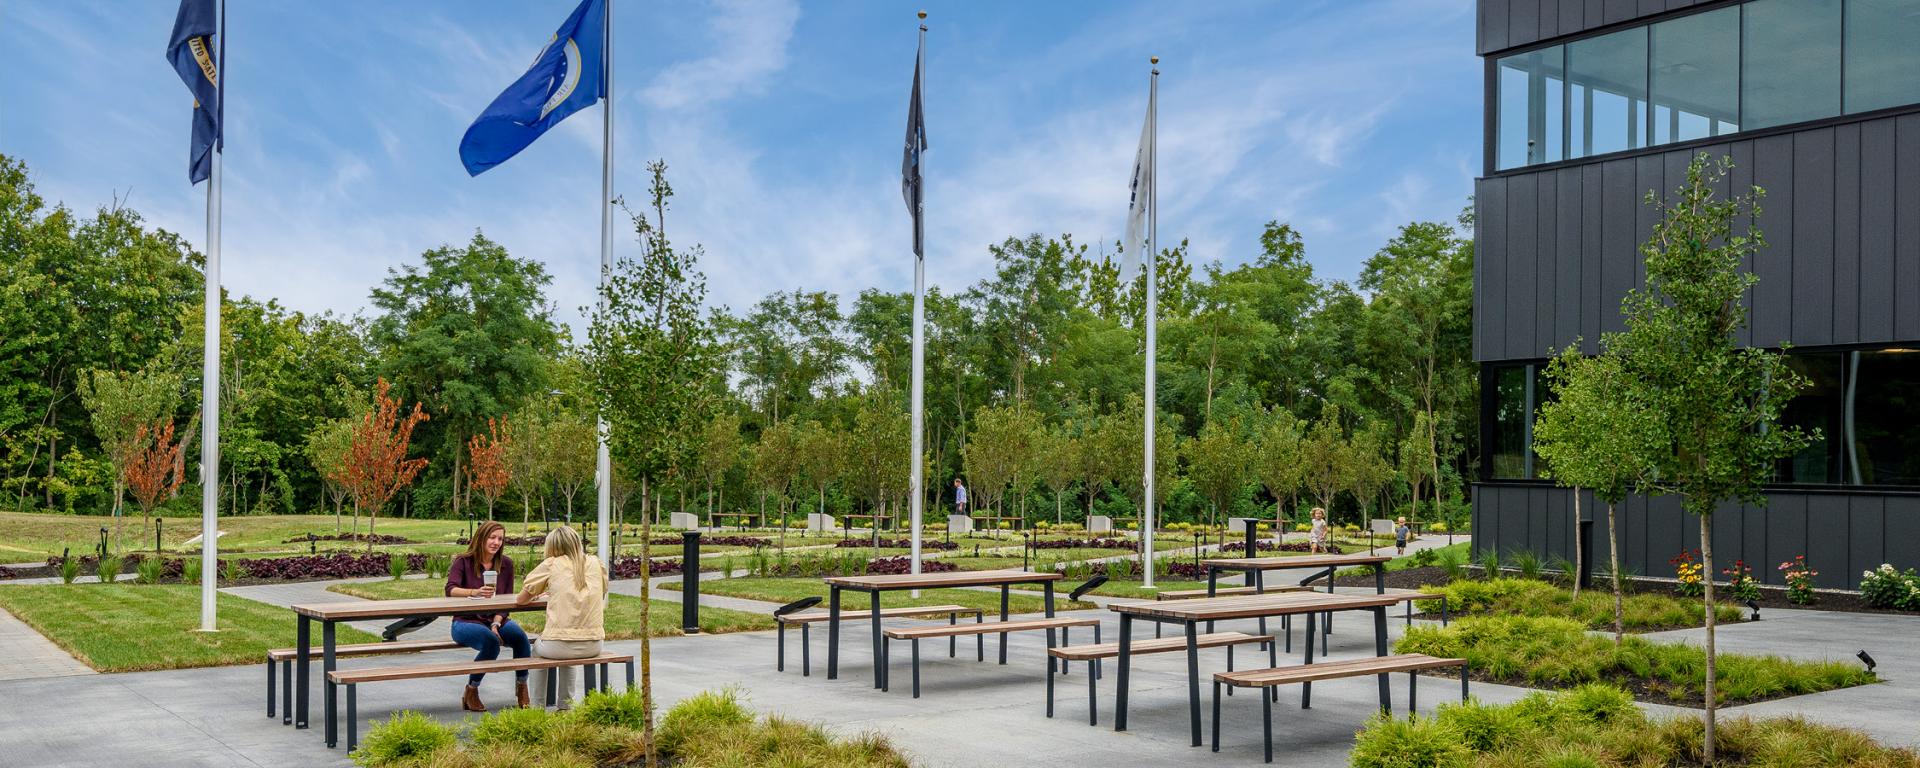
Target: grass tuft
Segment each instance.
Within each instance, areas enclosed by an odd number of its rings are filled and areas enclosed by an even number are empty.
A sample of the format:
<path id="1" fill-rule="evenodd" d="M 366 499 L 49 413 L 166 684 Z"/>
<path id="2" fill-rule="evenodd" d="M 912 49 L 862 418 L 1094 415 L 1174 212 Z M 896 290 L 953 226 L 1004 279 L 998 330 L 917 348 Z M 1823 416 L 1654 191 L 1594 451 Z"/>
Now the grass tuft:
<path id="1" fill-rule="evenodd" d="M 356 765 L 371 767 L 422 765 L 435 759 L 436 753 L 452 749 L 458 744 L 454 728 L 418 712 L 404 711 L 395 714 L 385 723 L 374 725 L 360 745 L 350 756 Z"/>

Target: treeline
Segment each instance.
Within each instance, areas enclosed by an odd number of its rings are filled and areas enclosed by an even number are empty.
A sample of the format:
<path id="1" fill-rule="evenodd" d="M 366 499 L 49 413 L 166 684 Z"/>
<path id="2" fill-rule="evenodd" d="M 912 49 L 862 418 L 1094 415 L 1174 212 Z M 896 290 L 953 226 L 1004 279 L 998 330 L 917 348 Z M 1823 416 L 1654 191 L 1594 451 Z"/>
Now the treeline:
<path id="1" fill-rule="evenodd" d="M 1243 265 L 1195 264 L 1185 242 L 1159 259 L 1159 497 L 1166 520 L 1274 513 L 1276 502 L 1320 503 L 1349 518 L 1416 497 L 1455 510 L 1477 456 L 1477 371 L 1470 361 L 1472 223 L 1410 223 L 1368 260 L 1355 284 L 1315 276 L 1298 232 L 1272 221 Z M 477 234 L 467 244 L 432 249 L 374 286 L 368 316 L 294 313 L 273 301 L 229 296 L 222 311 L 222 514 L 350 513 L 353 495 L 333 477 L 383 378 L 397 401 L 430 414 L 411 434 L 411 455 L 430 462 L 382 514 L 528 517 L 592 514 L 596 392 L 585 352 L 551 316 L 546 269 Z M 0 155 L 0 499 L 6 508 L 104 514 L 121 508 L 130 467 L 143 462 L 150 481 L 156 432 L 171 424 L 185 484 L 162 484 L 157 513 L 197 512 L 197 431 L 201 365 L 201 254 L 117 204 L 84 217 L 36 196 L 24 164 Z M 1116 266 L 1070 237 L 1026 236 L 994 245 L 995 273 L 960 293 L 928 292 L 926 413 L 929 510 L 950 502 L 951 479 L 965 475 L 976 500 L 1009 514 L 1077 519 L 1088 513 L 1132 517 L 1141 504 L 1143 279 L 1123 285 Z M 640 483 L 616 465 L 615 502 L 668 510 L 825 508 L 830 512 L 897 511 L 906 493 L 911 294 L 867 289 L 852 299 L 803 289 L 775 293 L 740 311 L 716 307 L 706 319 L 726 370 L 712 381 L 715 414 L 682 464 Z"/>

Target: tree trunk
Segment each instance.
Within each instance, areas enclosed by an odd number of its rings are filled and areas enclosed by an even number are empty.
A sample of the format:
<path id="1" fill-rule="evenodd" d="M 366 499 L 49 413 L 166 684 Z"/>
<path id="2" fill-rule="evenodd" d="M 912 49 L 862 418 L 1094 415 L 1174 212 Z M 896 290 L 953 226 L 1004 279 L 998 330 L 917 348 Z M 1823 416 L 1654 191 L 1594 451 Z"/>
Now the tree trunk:
<path id="1" fill-rule="evenodd" d="M 1607 508 L 1610 551 L 1610 572 L 1614 601 L 1614 631 L 1616 648 L 1623 643 L 1623 592 L 1617 535 L 1615 528 L 1615 506 L 1610 502 Z"/>
<path id="2" fill-rule="evenodd" d="M 1717 669 L 1715 653 L 1716 630 L 1713 573 L 1711 515 L 1702 514 L 1700 518 L 1703 598 L 1705 607 L 1705 633 L 1704 732 L 1703 763 L 1711 765 L 1715 762 L 1716 742 L 1716 685 Z"/>
<path id="3" fill-rule="evenodd" d="M 653 689 L 651 678 L 651 657 L 650 632 L 646 630 L 650 625 L 651 606 L 650 585 L 651 559 L 651 526 L 648 517 L 643 513 L 641 520 L 640 546 L 641 550 L 640 584 L 641 610 L 640 624 L 641 630 L 640 680 L 643 709 L 643 737 L 646 743 L 646 765 L 650 768 L 658 765 L 654 734 Z M 690 565 L 683 563 L 683 568 L 698 568 L 697 561 Z M 643 498 L 648 479 L 642 477 Z"/>
<path id="4" fill-rule="evenodd" d="M 1577 600 L 1580 590 L 1580 582 L 1579 575 L 1582 571 L 1582 567 L 1584 560 L 1584 553 L 1580 538 L 1581 520 L 1580 503 L 1581 499 L 1578 487 L 1573 487 L 1571 491 L 1573 496 L 1573 506 L 1574 556 L 1575 573 L 1568 575 L 1572 585 L 1572 596 Z"/>

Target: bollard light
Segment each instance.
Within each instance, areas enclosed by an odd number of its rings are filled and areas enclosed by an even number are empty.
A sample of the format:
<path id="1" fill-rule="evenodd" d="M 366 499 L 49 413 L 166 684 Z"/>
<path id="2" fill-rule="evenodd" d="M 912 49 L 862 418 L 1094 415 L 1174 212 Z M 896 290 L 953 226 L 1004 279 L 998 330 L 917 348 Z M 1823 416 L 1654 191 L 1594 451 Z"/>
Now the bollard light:
<path id="1" fill-rule="evenodd" d="M 1760 618 L 1759 606 L 1756 600 L 1749 599 L 1744 602 L 1752 610 L 1750 620 L 1759 622 Z"/>
<path id="2" fill-rule="evenodd" d="M 1875 659 L 1864 649 L 1857 652 L 1857 657 L 1865 664 L 1868 672 L 1873 672 L 1876 666 Z"/>

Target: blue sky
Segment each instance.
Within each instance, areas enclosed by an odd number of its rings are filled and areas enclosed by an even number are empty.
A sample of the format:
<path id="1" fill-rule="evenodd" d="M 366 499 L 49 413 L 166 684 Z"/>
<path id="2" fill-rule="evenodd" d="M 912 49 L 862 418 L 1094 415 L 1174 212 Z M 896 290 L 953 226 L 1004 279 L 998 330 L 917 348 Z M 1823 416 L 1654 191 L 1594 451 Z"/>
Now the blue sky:
<path id="1" fill-rule="evenodd" d="M 991 272 L 987 244 L 1032 231 L 1111 243 L 1123 234 L 1128 175 L 1146 103 L 1149 55 L 1160 55 L 1160 238 L 1189 238 L 1200 261 L 1244 262 L 1257 253 L 1260 225 L 1271 218 L 1295 223 L 1320 274 L 1349 279 L 1401 222 L 1452 218 L 1466 202 L 1480 158 L 1480 62 L 1472 53 L 1472 3 L 1462 0 L 1314 0 L 1139 2 L 713 0 L 706 2 L 615 1 L 616 193 L 643 199 L 646 161 L 665 158 L 678 196 L 667 223 L 677 244 L 704 244 L 711 301 L 741 309 L 774 289 L 829 289 L 848 300 L 864 288 L 911 289 L 910 224 L 899 194 L 899 156 L 919 8 L 928 9 L 928 281 L 957 291 Z M 517 255 L 547 263 L 557 317 L 576 326 L 597 274 L 600 110 L 582 110 L 507 164 L 468 179 L 455 152 L 466 125 L 522 70 L 576 3 L 572 0 L 336 0 L 295 3 L 231 0 L 222 281 L 231 293 L 276 298 L 296 310 L 358 312 L 388 268 L 481 230 Z M 176 5 L 170 1 L 10 0 L 0 5 L 0 152 L 26 160 L 42 196 L 87 212 L 116 198 L 198 245 L 204 240 L 204 189 L 186 184 L 190 97 L 162 56 Z M 618 249 L 635 251 L 630 227 L 618 220 Z"/>

